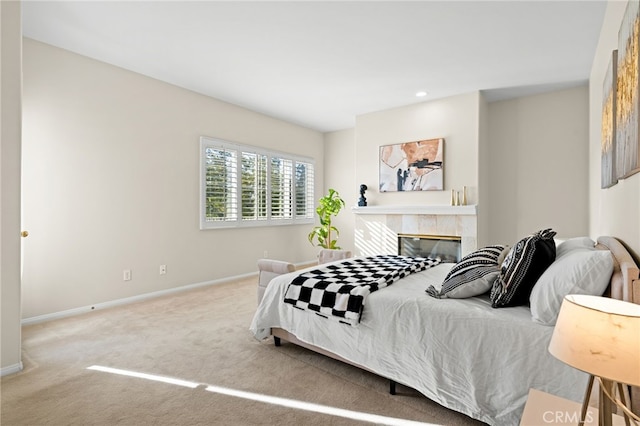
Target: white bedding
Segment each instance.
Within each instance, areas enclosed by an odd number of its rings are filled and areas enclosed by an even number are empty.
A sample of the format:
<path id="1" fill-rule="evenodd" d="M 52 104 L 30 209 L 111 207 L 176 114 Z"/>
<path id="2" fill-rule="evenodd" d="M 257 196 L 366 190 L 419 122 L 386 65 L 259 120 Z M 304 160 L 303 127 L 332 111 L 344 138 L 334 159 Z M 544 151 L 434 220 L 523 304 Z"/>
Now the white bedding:
<path id="1" fill-rule="evenodd" d="M 276 277 L 268 287 L 249 328 L 257 339 L 269 337 L 271 327 L 279 327 L 297 336 L 300 340 L 337 354 L 382 376 L 414 388 L 429 398 L 449 408 L 490 424 L 503 425 L 518 425 L 529 389 L 534 388 L 580 402 L 587 382 L 587 375 L 562 363 L 549 354 L 547 348 L 554 328 L 533 323 L 529 307 L 491 309 L 488 297 L 464 299 L 434 299 L 424 292 L 432 283 L 438 290 L 445 276 L 453 264 L 442 264 L 405 278 L 368 296 L 359 326 L 341 324 L 295 308 L 282 302 L 287 285 L 300 271 Z"/>

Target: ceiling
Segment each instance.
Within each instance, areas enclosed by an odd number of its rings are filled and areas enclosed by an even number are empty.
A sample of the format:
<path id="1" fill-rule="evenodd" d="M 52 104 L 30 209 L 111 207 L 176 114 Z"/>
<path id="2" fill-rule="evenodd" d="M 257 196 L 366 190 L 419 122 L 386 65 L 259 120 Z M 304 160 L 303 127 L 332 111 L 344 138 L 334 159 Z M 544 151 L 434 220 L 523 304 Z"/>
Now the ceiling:
<path id="1" fill-rule="evenodd" d="M 193 1 L 80 1 L 76 2 L 23 0 L 23 35 L 56 46 L 243 107 L 323 132 L 354 127 L 357 115 L 480 90 L 492 101 L 584 84 L 588 79 L 606 8 L 606 1 L 321 1 Z M 415 97 L 417 91 L 429 92 L 425 97 Z"/>

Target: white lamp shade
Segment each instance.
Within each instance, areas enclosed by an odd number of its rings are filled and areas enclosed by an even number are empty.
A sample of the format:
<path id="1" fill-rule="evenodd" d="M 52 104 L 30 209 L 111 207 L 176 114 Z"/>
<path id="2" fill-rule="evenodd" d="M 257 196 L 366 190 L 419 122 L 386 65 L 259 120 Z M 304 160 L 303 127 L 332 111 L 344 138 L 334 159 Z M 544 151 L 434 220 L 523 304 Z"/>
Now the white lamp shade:
<path id="1" fill-rule="evenodd" d="M 567 295 L 563 301 L 548 350 L 553 356 L 571 366 L 594 375 L 621 383 L 640 386 L 640 305 L 608 298 L 585 295 Z"/>

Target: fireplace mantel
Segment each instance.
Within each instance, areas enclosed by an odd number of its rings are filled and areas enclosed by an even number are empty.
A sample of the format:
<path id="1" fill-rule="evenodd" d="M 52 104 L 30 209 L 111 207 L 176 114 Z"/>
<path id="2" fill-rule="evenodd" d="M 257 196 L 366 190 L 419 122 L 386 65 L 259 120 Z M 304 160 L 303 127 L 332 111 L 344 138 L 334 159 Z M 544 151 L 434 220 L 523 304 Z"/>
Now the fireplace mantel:
<path id="1" fill-rule="evenodd" d="M 372 214 L 375 215 L 394 215 L 398 214 L 405 215 L 453 215 L 457 216 L 470 215 L 477 216 L 477 205 L 452 206 L 448 205 L 376 205 L 374 206 L 352 207 L 352 211 L 358 215 Z"/>

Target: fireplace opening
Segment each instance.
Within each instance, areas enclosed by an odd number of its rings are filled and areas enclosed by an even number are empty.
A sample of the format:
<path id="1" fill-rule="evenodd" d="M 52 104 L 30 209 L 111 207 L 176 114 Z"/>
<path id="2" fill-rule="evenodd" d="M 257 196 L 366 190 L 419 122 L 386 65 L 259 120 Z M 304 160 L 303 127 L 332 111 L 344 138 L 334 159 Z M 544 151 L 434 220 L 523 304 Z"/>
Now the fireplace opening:
<path id="1" fill-rule="evenodd" d="M 398 254 L 401 255 L 416 257 L 426 257 L 437 258 L 447 263 L 456 263 L 460 261 L 461 257 L 461 237 L 454 236 L 398 234 Z"/>

